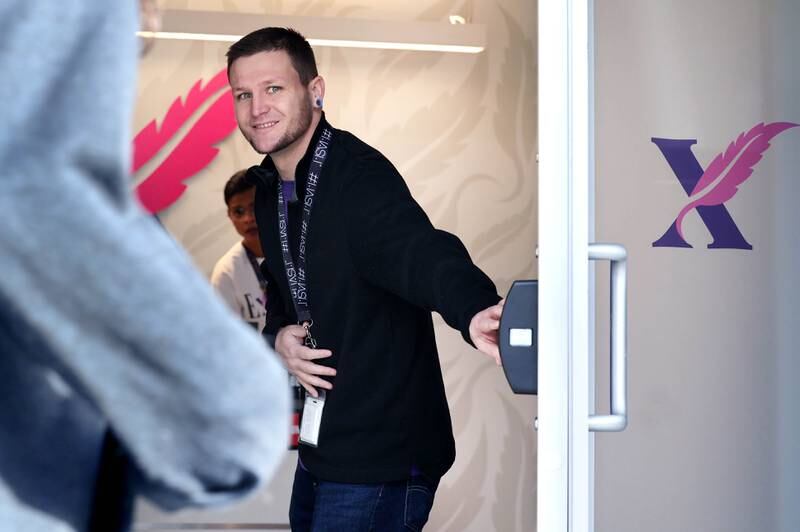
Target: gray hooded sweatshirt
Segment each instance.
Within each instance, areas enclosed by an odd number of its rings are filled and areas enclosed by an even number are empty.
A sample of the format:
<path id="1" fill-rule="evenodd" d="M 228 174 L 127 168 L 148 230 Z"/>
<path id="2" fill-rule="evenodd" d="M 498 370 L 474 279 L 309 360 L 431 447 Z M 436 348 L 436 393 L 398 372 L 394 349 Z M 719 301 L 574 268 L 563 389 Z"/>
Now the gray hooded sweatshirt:
<path id="1" fill-rule="evenodd" d="M 127 450 L 141 478 L 140 491 L 162 507 L 206 506 L 231 501 L 257 488 L 274 470 L 288 442 L 289 397 L 285 370 L 263 341 L 224 306 L 178 246 L 133 200 L 130 190 L 130 132 L 137 63 L 137 3 L 133 0 L 5 0 L 0 3 L 0 319 L 0 532 L 84 532 L 87 527 L 103 435 L 109 426 Z"/>

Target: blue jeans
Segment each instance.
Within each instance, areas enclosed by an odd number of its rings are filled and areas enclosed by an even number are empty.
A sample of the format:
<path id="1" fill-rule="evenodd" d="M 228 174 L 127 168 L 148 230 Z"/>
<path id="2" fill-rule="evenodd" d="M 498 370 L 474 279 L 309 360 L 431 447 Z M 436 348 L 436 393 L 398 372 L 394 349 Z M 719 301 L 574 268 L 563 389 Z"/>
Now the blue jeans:
<path id="1" fill-rule="evenodd" d="M 396 532 L 421 531 L 428 519 L 438 482 L 420 474 L 415 474 L 406 480 L 375 484 L 352 484 L 326 481 L 318 479 L 298 463 L 295 475 L 289 513 L 292 532 Z"/>

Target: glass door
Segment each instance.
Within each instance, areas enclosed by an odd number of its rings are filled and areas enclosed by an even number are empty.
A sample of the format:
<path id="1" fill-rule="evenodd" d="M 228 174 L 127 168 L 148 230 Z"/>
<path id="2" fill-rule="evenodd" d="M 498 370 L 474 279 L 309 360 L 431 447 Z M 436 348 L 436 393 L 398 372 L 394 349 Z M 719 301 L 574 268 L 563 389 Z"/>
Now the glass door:
<path id="1" fill-rule="evenodd" d="M 638 2 L 613 0 L 597 2 L 594 25 L 595 73 L 595 238 L 623 243 L 629 254 L 630 424 L 624 434 L 596 436 L 595 471 L 595 531 L 604 532 L 697 530 L 727 532 L 798 530 L 797 487 L 797 415 L 790 412 L 798 393 L 784 375 L 797 369 L 796 317 L 796 280 L 798 238 L 787 233 L 789 225 L 797 226 L 797 208 L 787 208 L 797 190 L 797 155 L 800 138 L 796 50 L 800 3 L 780 1 L 711 0 L 706 2 L 645 0 Z M 597 400 L 600 410 L 608 406 L 608 292 L 604 267 L 597 270 Z"/>
<path id="2" fill-rule="evenodd" d="M 790 1 L 622 1 L 563 0 L 539 5 L 539 210 L 539 378 L 537 531 L 795 531 L 800 524 L 797 508 L 800 432 L 793 406 L 799 398 L 793 379 L 799 368 L 796 318 L 800 289 L 796 280 L 800 243 L 791 229 L 800 221 L 796 206 L 800 134 L 799 79 L 795 58 L 800 6 Z M 622 429 L 621 434 L 595 434 L 598 429 Z M 611 266 L 590 259 L 611 258 Z M 597 246 L 596 242 L 614 242 L 620 246 Z"/>

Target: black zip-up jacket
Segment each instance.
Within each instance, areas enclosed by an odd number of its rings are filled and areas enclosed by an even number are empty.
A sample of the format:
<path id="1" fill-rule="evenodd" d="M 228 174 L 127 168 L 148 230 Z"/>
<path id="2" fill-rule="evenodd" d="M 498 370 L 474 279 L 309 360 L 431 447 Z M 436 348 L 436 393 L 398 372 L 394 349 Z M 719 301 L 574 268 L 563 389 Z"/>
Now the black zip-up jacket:
<path id="1" fill-rule="evenodd" d="M 455 457 L 453 434 L 434 335 L 431 312 L 436 311 L 469 342 L 468 326 L 474 314 L 500 301 L 493 282 L 473 264 L 465 247 L 456 236 L 434 228 L 393 165 L 383 155 L 346 131 L 333 129 L 328 155 L 320 174 L 308 230 L 307 271 L 308 297 L 317 347 L 332 350 L 332 356 L 318 362 L 338 369 L 324 407 L 318 448 L 300 444 L 300 460 L 313 474 L 325 480 L 360 483 L 385 482 L 407 478 L 413 465 L 431 477 L 441 477 L 451 466 Z M 269 156 L 249 173 L 256 182 L 256 217 L 265 258 L 261 268 L 269 282 L 267 334 L 297 320 L 287 281 L 278 235 L 277 172 Z M 323 117 L 295 173 L 298 201 L 288 206 L 290 245 L 296 262 L 304 195 L 311 154 L 324 127 L 330 127 Z"/>

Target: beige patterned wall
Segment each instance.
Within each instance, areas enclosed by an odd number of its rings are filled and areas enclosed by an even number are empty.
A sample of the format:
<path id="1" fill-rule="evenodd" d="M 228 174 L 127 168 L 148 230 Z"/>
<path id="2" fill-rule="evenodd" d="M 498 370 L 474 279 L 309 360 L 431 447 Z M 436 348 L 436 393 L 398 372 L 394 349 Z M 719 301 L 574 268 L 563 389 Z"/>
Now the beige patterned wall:
<path id="1" fill-rule="evenodd" d="M 253 28 L 269 24 L 267 14 L 338 16 L 373 19 L 446 21 L 449 14 L 458 14 L 488 27 L 487 51 L 474 55 L 321 48 L 316 50 L 320 73 L 326 80 L 325 109 L 332 125 L 351 131 L 386 154 L 395 164 L 436 226 L 459 234 L 476 262 L 494 279 L 501 294 L 505 294 L 513 279 L 537 277 L 533 251 L 537 233 L 535 148 L 537 143 L 536 42 L 536 3 L 528 0 L 444 0 L 361 2 L 350 0 L 310 1 L 162 1 L 162 8 L 224 10 L 266 14 L 261 19 L 254 17 Z M 442 481 L 428 530 L 460 532 L 535 530 L 536 444 L 532 423 L 536 409 L 535 399 L 516 397 L 509 390 L 501 371 L 468 345 L 438 317 L 435 321 L 457 444 L 457 463 Z M 225 214 L 221 189 L 231 172 L 261 160 L 237 132 L 220 144 L 220 154 L 206 169 L 189 180 L 187 192 L 171 207 L 159 215 L 165 226 L 192 255 L 200 269 L 208 274 L 217 258 L 237 239 Z M 160 41 L 141 64 L 139 98 L 135 121 L 136 132 L 152 119 L 160 120 L 175 97 L 185 94 L 198 78 L 208 79 L 224 67 L 225 44 Z M 275 481 L 253 500 L 220 514 L 185 513 L 166 517 L 144 504 L 138 510 L 138 522 L 285 522 L 293 456 L 289 454 Z M 143 168 L 136 177 L 140 180 L 163 159 L 163 154 Z"/>

